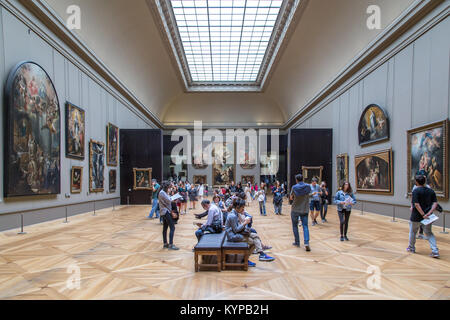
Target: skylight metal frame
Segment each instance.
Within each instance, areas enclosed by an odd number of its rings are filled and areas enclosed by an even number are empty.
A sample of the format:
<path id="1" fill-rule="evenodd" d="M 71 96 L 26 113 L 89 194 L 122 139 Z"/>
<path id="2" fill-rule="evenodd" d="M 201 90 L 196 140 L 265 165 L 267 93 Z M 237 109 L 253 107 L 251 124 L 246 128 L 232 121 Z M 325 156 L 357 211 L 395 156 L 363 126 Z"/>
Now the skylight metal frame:
<path id="1" fill-rule="evenodd" d="M 161 28 L 165 35 L 178 67 L 187 92 L 221 92 L 225 91 L 248 92 L 258 92 L 262 91 L 267 80 L 272 67 L 278 54 L 291 22 L 300 3 L 300 0 L 283 0 L 280 10 L 274 24 L 273 32 L 270 34 L 270 38 L 266 49 L 262 57 L 261 50 L 259 55 L 262 60 L 257 72 L 256 80 L 252 81 L 213 81 L 195 81 L 196 77 L 194 71 L 191 73 L 190 65 L 188 59 L 191 55 L 191 51 L 185 51 L 185 49 L 180 31 L 180 27 L 177 23 L 176 15 L 171 0 L 155 0 L 155 5 L 160 18 Z M 208 13 L 208 26 L 210 25 L 209 11 Z M 213 50 L 210 46 L 210 54 Z M 212 28 L 208 27 L 210 33 Z M 214 68 L 212 61 L 211 62 L 212 68 Z M 184 25 L 181 30 L 184 31 Z M 240 45 L 243 41 L 239 41 Z M 208 38 L 211 39 L 211 34 Z"/>

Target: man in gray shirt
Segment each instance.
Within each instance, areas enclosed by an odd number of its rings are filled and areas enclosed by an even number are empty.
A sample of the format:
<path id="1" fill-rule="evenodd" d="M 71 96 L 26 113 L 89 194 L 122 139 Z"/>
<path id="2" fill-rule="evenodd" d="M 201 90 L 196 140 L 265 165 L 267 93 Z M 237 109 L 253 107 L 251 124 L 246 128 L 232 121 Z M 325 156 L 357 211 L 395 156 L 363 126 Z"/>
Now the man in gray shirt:
<path id="1" fill-rule="evenodd" d="M 211 204 L 209 200 L 203 200 L 201 204 L 204 210 L 208 212 L 207 220 L 205 224 L 198 223 L 199 229 L 195 232 L 198 242 L 206 232 L 211 233 L 221 233 L 223 230 L 223 219 L 222 212 L 215 204 Z"/>
<path id="2" fill-rule="evenodd" d="M 296 177 L 296 182 L 297 184 L 293 186 L 290 196 L 290 200 L 292 201 L 291 215 L 292 225 L 294 234 L 295 242 L 292 244 L 295 246 L 300 247 L 299 230 L 298 232 L 299 224 L 299 220 L 301 220 L 303 229 L 304 238 L 304 242 L 306 251 L 311 251 L 309 244 L 309 238 L 308 217 L 310 200 L 309 196 L 311 191 L 311 187 L 303 182 L 303 175 L 299 173 Z"/>

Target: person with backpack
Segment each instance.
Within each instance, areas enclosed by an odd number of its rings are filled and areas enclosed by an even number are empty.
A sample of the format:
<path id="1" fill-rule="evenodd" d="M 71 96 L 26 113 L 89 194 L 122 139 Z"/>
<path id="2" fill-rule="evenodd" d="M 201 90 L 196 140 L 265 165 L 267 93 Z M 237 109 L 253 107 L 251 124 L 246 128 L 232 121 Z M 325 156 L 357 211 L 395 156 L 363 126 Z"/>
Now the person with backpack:
<path id="1" fill-rule="evenodd" d="M 303 182 L 304 179 L 302 174 L 298 174 L 295 178 L 297 184 L 293 186 L 290 196 L 290 202 L 292 207 L 291 212 L 291 218 L 295 242 L 292 244 L 297 247 L 300 247 L 299 229 L 299 222 L 300 220 L 303 228 L 304 242 L 306 251 L 311 251 L 309 243 L 310 243 L 310 239 L 308 223 L 309 203 L 310 203 L 309 196 L 311 189 L 310 185 Z"/>
<path id="2" fill-rule="evenodd" d="M 282 187 L 278 183 L 273 193 L 274 193 L 273 204 L 274 202 L 274 210 L 276 215 L 281 215 L 282 213 L 282 208 L 284 195 L 284 191 Z"/>

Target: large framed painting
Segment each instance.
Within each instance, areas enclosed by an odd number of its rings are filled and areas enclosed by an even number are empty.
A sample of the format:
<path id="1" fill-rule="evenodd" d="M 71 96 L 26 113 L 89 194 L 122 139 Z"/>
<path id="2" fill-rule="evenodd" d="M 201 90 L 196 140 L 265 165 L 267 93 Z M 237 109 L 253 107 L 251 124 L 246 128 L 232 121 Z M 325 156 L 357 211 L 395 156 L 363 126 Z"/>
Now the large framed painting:
<path id="1" fill-rule="evenodd" d="M 109 193 L 114 193 L 116 192 L 117 184 L 117 171 L 114 169 L 113 169 L 109 171 Z"/>
<path id="2" fill-rule="evenodd" d="M 207 176 L 205 175 L 194 175 L 193 179 L 193 183 L 197 185 L 201 185 L 199 184 L 206 185 L 207 183 Z"/>
<path id="3" fill-rule="evenodd" d="M 341 154 L 337 156 L 336 172 L 337 176 L 337 185 L 338 189 L 340 189 L 344 183 L 349 181 L 349 159 L 348 154 Z"/>
<path id="4" fill-rule="evenodd" d="M 204 148 L 199 145 L 195 145 L 194 147 L 193 154 L 193 161 L 192 166 L 193 164 L 194 169 L 200 170 L 205 169 L 208 167 L 207 160 L 207 158 L 205 154 Z"/>
<path id="5" fill-rule="evenodd" d="M 302 166 L 302 174 L 304 179 L 304 183 L 311 184 L 312 180 L 312 179 L 316 178 L 319 184 L 320 182 L 321 184 L 323 171 L 324 167 L 322 166 Z"/>
<path id="6" fill-rule="evenodd" d="M 84 160 L 85 156 L 85 111 L 67 101 L 66 106 L 66 157 L 80 160 Z"/>
<path id="7" fill-rule="evenodd" d="M 9 74 L 5 88 L 5 118 L 4 189 L 4 197 L 10 197 L 44 195 L 60 194 L 60 157 L 61 141 L 60 107 L 58 97 L 54 86 L 49 76 L 43 68 L 34 62 L 22 62 L 15 66 Z"/>
<path id="8" fill-rule="evenodd" d="M 449 163 L 448 155 L 449 151 L 449 120 L 445 120 L 407 131 L 407 157 L 408 193 L 411 194 L 415 181 L 415 176 L 418 171 L 423 170 L 426 174 L 427 182 L 439 198 L 447 201 L 449 197 L 449 177 L 448 173 L 449 169 L 448 165 Z"/>
<path id="9" fill-rule="evenodd" d="M 385 110 L 377 105 L 373 104 L 366 107 L 361 117 L 358 128 L 358 132 L 359 142 L 360 146 L 366 146 L 374 144 L 383 142 L 389 140 L 390 130 L 389 123 L 389 119 L 387 114 Z"/>
<path id="10" fill-rule="evenodd" d="M 82 192 L 82 183 L 83 171 L 83 167 L 75 166 L 71 168 L 71 187 L 70 187 L 72 195 L 73 194 L 78 194 Z"/>
<path id="11" fill-rule="evenodd" d="M 144 169 L 134 168 L 133 171 L 133 182 L 134 180 L 133 190 L 152 190 L 151 179 L 152 181 L 152 168 L 148 168 Z"/>
<path id="12" fill-rule="evenodd" d="M 356 186 L 357 192 L 363 193 L 382 194 L 393 195 L 394 191 L 393 188 L 393 153 L 391 148 L 387 150 L 361 155 L 355 156 Z"/>
<path id="13" fill-rule="evenodd" d="M 104 143 L 92 140 L 91 140 L 89 145 L 90 147 L 89 177 L 89 192 L 104 192 L 104 176 L 105 160 L 105 156 Z"/>
<path id="14" fill-rule="evenodd" d="M 233 181 L 235 181 L 236 166 L 235 165 L 235 147 L 234 143 L 229 143 L 225 142 L 223 143 L 213 143 L 212 148 L 212 153 L 213 163 L 212 167 L 213 173 L 213 186 L 219 186 L 229 184 Z"/>
<path id="15" fill-rule="evenodd" d="M 118 164 L 118 150 L 119 132 L 119 128 L 110 123 L 108 123 L 107 128 L 107 165 L 110 166 L 117 166 Z"/>
<path id="16" fill-rule="evenodd" d="M 243 186 L 248 184 L 249 182 L 253 185 L 255 182 L 255 176 L 251 175 L 245 175 L 247 176 L 242 176 L 241 178 L 241 182 Z"/>

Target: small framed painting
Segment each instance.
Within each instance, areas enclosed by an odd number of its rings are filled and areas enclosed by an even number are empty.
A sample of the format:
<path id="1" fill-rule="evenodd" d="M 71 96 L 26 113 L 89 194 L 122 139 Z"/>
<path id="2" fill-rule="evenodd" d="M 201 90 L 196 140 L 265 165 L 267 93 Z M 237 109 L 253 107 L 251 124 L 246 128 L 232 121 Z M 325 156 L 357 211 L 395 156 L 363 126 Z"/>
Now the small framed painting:
<path id="1" fill-rule="evenodd" d="M 241 178 L 241 182 L 243 185 L 247 185 L 249 182 L 253 185 L 255 182 L 255 176 L 251 175 L 246 175 L 248 176 L 242 176 Z"/>
<path id="2" fill-rule="evenodd" d="M 323 169 L 325 168 L 322 166 L 313 167 L 315 166 L 307 167 L 309 166 L 303 166 L 302 169 L 302 173 L 304 180 L 305 183 L 310 184 L 315 177 L 318 181 L 318 183 L 321 183 L 322 179 Z"/>
<path id="3" fill-rule="evenodd" d="M 66 106 L 66 157 L 75 159 L 80 160 L 84 160 L 85 156 L 85 111 L 67 101 Z"/>
<path id="4" fill-rule="evenodd" d="M 356 181 L 357 191 L 361 193 L 384 194 L 393 195 L 394 192 L 393 187 L 393 162 L 392 155 L 393 157 L 392 149 L 385 150 L 357 156 L 356 155 L 355 160 Z"/>
<path id="5" fill-rule="evenodd" d="M 72 194 L 78 194 L 82 192 L 82 183 L 83 171 L 83 167 L 75 166 L 71 168 L 71 185 L 70 189 Z"/>
<path id="6" fill-rule="evenodd" d="M 338 189 L 340 189 L 344 183 L 349 181 L 349 159 L 348 154 L 341 154 L 337 156 L 336 172 L 337 176 L 337 185 Z"/>
<path id="7" fill-rule="evenodd" d="M 144 169 L 134 168 L 133 171 L 133 175 L 134 175 L 133 179 L 134 183 L 133 189 L 136 190 L 152 190 L 151 179 L 152 181 L 152 169 L 150 168 Z"/>
<path id="8" fill-rule="evenodd" d="M 90 144 L 89 180 L 89 190 L 92 194 L 92 192 L 104 192 L 104 175 L 105 161 L 104 143 L 92 140 L 91 139 Z"/>
<path id="9" fill-rule="evenodd" d="M 109 171 L 109 191 L 110 193 L 114 193 L 116 192 L 117 180 L 117 171 L 114 169 L 113 169 Z"/>
<path id="10" fill-rule="evenodd" d="M 193 183 L 197 185 L 203 184 L 204 185 L 208 184 L 207 183 L 207 176 L 205 175 L 194 175 L 193 179 Z"/>
<path id="11" fill-rule="evenodd" d="M 118 150 L 119 132 L 119 128 L 108 122 L 107 129 L 107 165 L 110 166 L 117 166 L 118 164 Z"/>

